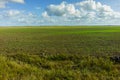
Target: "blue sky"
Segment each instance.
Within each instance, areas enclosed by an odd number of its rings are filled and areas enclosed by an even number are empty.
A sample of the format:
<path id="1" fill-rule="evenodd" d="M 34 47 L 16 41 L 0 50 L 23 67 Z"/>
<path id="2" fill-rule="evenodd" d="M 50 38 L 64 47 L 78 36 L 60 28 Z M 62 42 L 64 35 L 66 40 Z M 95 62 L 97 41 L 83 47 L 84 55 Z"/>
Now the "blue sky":
<path id="1" fill-rule="evenodd" d="M 0 0 L 0 26 L 31 26 L 47 25 L 120 25 L 120 21 L 119 23 L 120 17 L 120 0 L 49 0 L 51 1 L 45 0 Z"/>

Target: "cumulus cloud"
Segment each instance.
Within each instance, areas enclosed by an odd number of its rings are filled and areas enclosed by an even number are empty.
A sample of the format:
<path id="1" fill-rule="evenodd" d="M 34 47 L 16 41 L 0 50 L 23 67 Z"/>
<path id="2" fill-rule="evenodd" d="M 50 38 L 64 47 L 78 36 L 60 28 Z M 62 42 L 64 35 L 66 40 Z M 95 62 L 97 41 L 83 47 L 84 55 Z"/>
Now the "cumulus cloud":
<path id="1" fill-rule="evenodd" d="M 44 18 L 48 18 L 49 16 L 47 12 L 46 11 L 42 13 L 42 15 Z"/>
<path id="2" fill-rule="evenodd" d="M 49 5 L 46 10 L 47 14 L 50 16 L 61 16 L 74 15 L 80 14 L 79 10 L 75 9 L 75 6 L 72 4 L 68 4 L 65 2 L 63 2 L 59 5 Z"/>
<path id="3" fill-rule="evenodd" d="M 16 3 L 20 3 L 23 4 L 24 2 L 24 0 L 0 0 L 0 8 L 5 8 L 7 3 L 10 2 Z"/>
<path id="4" fill-rule="evenodd" d="M 12 25 L 18 25 L 16 26 L 23 25 L 32 25 L 40 23 L 40 19 L 38 18 L 41 18 L 37 15 L 32 13 L 33 12 L 28 12 L 21 10 L 16 10 L 13 9 L 9 10 L 5 10 L 0 12 L 0 24 L 3 25 L 9 25 L 7 26 Z M 6 20 L 8 21 L 5 21 Z"/>
<path id="5" fill-rule="evenodd" d="M 65 21 L 69 23 L 73 22 L 75 24 L 88 24 L 86 23 L 93 24 L 99 24 L 104 23 L 102 24 L 107 23 L 105 24 L 110 23 L 107 21 L 114 21 L 112 20 L 118 21 L 116 20 L 120 19 L 120 12 L 117 12 L 113 10 L 110 6 L 102 4 L 99 2 L 97 2 L 93 0 L 84 0 L 86 1 L 79 2 L 72 4 L 65 2 L 60 3 L 62 4 L 56 5 L 52 4 L 47 7 L 45 11 L 44 13 L 43 11 L 43 17 L 47 17 L 45 16 L 50 17 L 56 19 L 56 21 L 61 22 L 65 22 Z M 57 17 L 57 19 L 55 18 L 53 17 Z"/>
<path id="6" fill-rule="evenodd" d="M 94 24 L 102 25 L 100 24 L 107 25 L 112 25 L 116 24 L 120 25 L 119 20 L 120 22 L 120 12 L 117 12 L 115 11 L 109 6 L 93 0 L 85 0 L 81 2 L 72 3 L 62 2 L 61 3 L 57 5 L 53 4 L 47 6 L 45 10 L 41 14 L 37 14 L 33 12 L 28 12 L 24 10 L 16 10 L 12 9 L 10 10 L 6 10 L 0 11 L 0 24 L 7 25 L 18 25 L 16 26 L 23 25 L 96 25 Z M 24 0 L 0 0 L 0 8 L 1 8 L 5 7 L 5 4 L 9 2 L 22 3 L 24 3 Z M 39 10 L 39 9 L 40 8 L 36 9 Z M 3 24 L 4 23 L 6 24 Z"/>
<path id="7" fill-rule="evenodd" d="M 9 1 L 19 3 L 24 3 L 24 0 L 7 0 Z"/>
<path id="8" fill-rule="evenodd" d="M 4 16 L 5 15 L 7 17 L 12 17 L 17 16 L 22 13 L 18 10 L 8 10 L 3 12 L 5 12 Z"/>

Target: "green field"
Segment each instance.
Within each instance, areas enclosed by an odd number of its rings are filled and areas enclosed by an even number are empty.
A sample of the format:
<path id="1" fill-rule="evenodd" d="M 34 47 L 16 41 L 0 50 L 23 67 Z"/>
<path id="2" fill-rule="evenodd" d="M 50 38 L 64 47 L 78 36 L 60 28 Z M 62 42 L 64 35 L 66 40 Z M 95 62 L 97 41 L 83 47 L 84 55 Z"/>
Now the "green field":
<path id="1" fill-rule="evenodd" d="M 0 30 L 0 80 L 120 80 L 120 64 L 110 61 L 109 57 L 112 56 L 120 56 L 120 27 L 116 26 L 94 26 L 92 27 L 88 26 L 84 26 L 82 27 L 1 27 Z"/>

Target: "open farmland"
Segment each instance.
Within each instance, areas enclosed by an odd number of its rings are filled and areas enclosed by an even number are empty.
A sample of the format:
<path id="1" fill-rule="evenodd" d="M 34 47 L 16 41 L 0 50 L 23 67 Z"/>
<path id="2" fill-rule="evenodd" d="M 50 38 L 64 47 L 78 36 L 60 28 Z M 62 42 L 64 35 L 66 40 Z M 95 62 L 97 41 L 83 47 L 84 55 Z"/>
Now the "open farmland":
<path id="1" fill-rule="evenodd" d="M 112 56 L 120 56 L 120 27 L 114 26 L 96 26 L 92 27 L 88 26 L 84 26 L 82 27 L 1 27 L 0 30 L 0 80 L 120 80 L 120 64 L 110 61 L 109 57 Z"/>

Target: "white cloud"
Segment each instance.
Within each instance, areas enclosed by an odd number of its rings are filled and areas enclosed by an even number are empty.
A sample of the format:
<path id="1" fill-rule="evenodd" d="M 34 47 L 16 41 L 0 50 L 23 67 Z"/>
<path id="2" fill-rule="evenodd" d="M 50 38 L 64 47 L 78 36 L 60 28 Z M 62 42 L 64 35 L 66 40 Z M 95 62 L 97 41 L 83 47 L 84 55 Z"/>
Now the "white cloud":
<path id="1" fill-rule="evenodd" d="M 19 3 L 24 3 L 24 0 L 7 0 L 9 1 Z"/>
<path id="2" fill-rule="evenodd" d="M 0 24 L 5 25 L 18 25 L 16 26 L 23 25 L 80 25 L 101 24 L 105 25 L 105 24 L 109 25 L 118 24 L 120 25 L 120 12 L 117 12 L 113 10 L 110 6 L 99 3 L 101 2 L 96 2 L 93 0 L 83 0 L 85 1 L 74 3 L 75 4 L 64 2 L 63 2 L 58 5 L 56 5 L 52 4 L 47 6 L 44 12 L 41 13 L 43 14 L 39 14 L 32 12 L 27 12 L 23 10 L 6 10 L 0 11 Z M 0 0 L 0 8 L 7 7 L 4 5 L 8 2 L 11 2 L 24 3 L 24 0 Z M 38 9 L 39 11 L 39 8 Z"/>
<path id="3" fill-rule="evenodd" d="M 19 25 L 17 26 L 22 25 L 33 25 L 38 23 L 38 20 L 40 22 L 39 18 L 41 18 L 35 14 L 31 13 L 32 12 L 28 12 L 21 10 L 3 10 L 5 11 L 1 11 L 0 14 L 0 22 L 1 20 L 0 24 L 7 25 Z M 6 20 L 8 21 L 5 21 Z"/>
<path id="4" fill-rule="evenodd" d="M 10 2 L 16 3 L 20 3 L 23 4 L 24 2 L 24 0 L 0 0 L 0 8 L 5 8 L 7 3 Z"/>
<path id="5" fill-rule="evenodd" d="M 63 2 L 59 5 L 49 5 L 46 10 L 47 14 L 50 16 L 62 16 L 73 15 L 74 16 L 80 14 L 79 10 L 75 9 L 75 6 L 72 4 L 68 4 L 65 2 Z"/>
<path id="6" fill-rule="evenodd" d="M 18 10 L 7 10 L 9 11 L 4 11 L 6 12 L 6 16 L 11 17 L 18 16 L 21 12 Z"/>
<path id="7" fill-rule="evenodd" d="M 49 16 L 47 12 L 46 11 L 42 13 L 42 16 L 45 18 L 49 18 Z"/>
<path id="8" fill-rule="evenodd" d="M 49 17 L 56 20 L 56 23 L 57 21 L 59 25 L 60 22 L 63 23 L 61 22 L 65 23 L 65 21 L 67 25 L 67 22 L 69 26 L 69 23 L 78 24 L 108 24 L 113 21 L 114 22 L 114 21 L 118 21 L 117 23 L 120 24 L 119 22 L 118 19 L 120 20 L 120 12 L 117 12 L 113 10 L 110 6 L 102 4 L 99 2 L 97 2 L 93 0 L 84 0 L 86 1 L 79 2 L 72 4 L 70 4 L 66 2 L 62 2 L 62 3 L 58 5 L 54 5 L 52 4 L 48 6 L 43 14 L 44 14 L 43 17 L 48 16 L 45 18 Z M 110 23 L 113 24 L 114 24 L 114 23 Z M 56 18 L 57 16 L 57 20 Z"/>
<path id="9" fill-rule="evenodd" d="M 95 11 L 93 10 L 98 11 L 107 11 L 108 12 L 113 11 L 110 6 L 104 5 L 103 6 L 100 2 L 96 2 L 93 0 L 87 0 L 85 1 L 84 1 L 76 3 L 76 6 L 78 6 L 82 9 L 88 11 Z"/>

